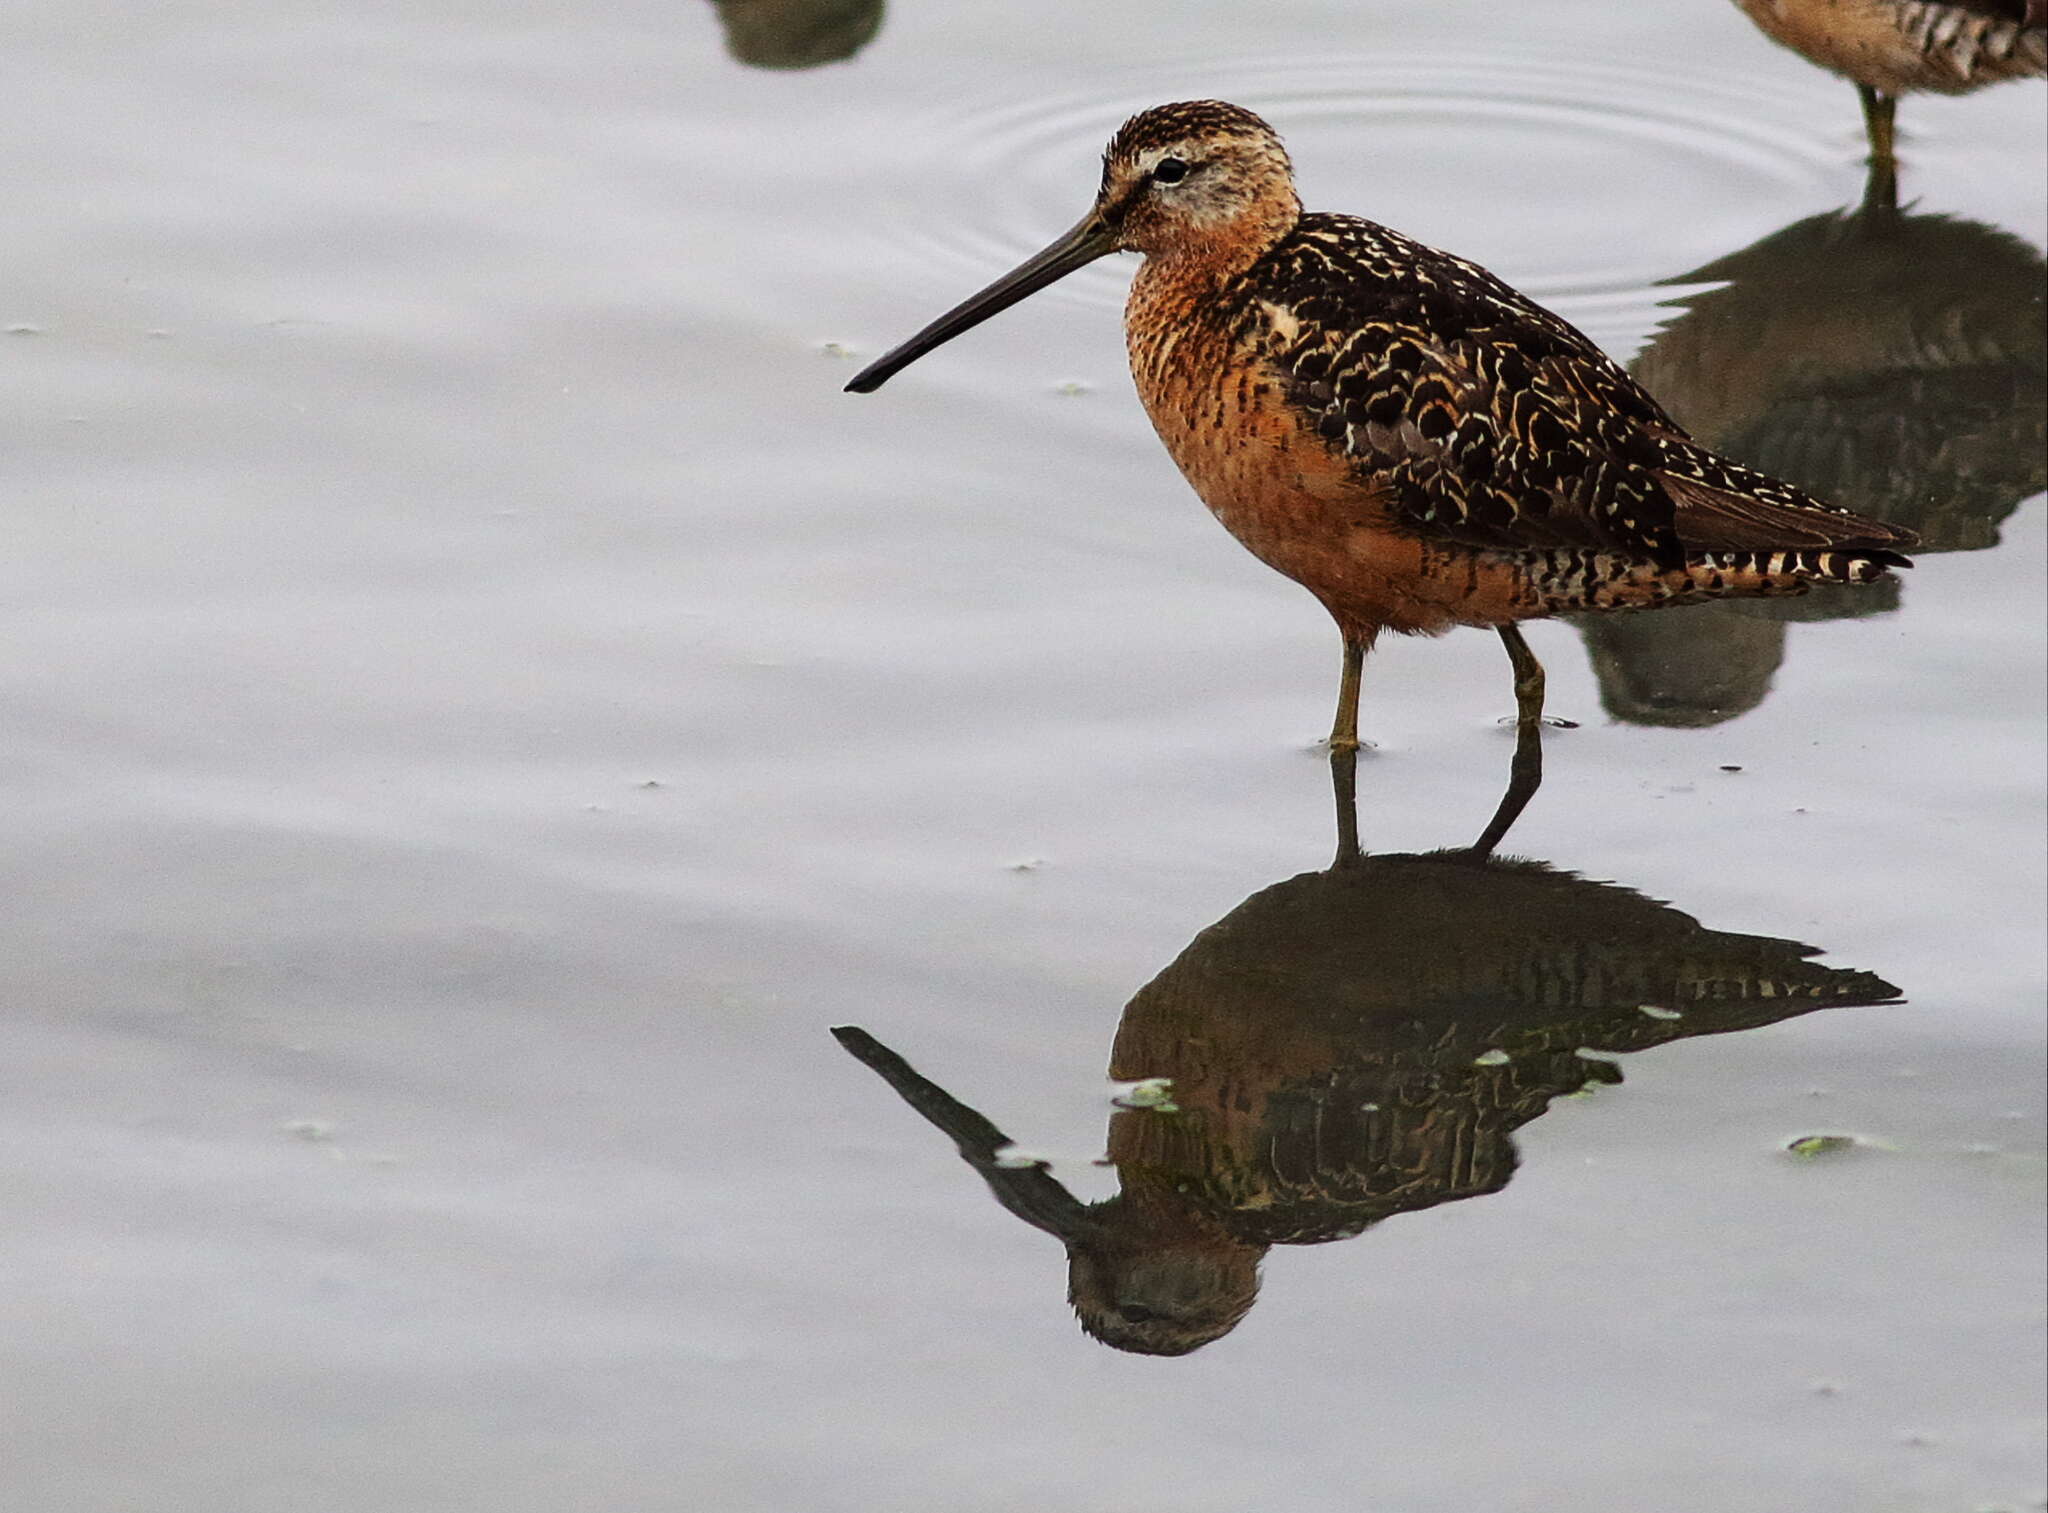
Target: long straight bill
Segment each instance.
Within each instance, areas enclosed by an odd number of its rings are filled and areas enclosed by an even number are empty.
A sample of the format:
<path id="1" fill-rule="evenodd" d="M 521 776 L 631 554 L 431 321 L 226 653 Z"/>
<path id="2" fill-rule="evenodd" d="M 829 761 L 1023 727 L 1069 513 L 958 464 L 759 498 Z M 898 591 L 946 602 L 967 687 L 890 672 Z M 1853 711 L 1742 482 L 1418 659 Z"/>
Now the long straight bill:
<path id="1" fill-rule="evenodd" d="M 864 369 L 845 385 L 846 392 L 871 393 L 899 370 L 949 340 L 1080 267 L 1113 251 L 1114 231 L 1093 211 L 1054 243 L 1000 279 L 954 308 Z"/>

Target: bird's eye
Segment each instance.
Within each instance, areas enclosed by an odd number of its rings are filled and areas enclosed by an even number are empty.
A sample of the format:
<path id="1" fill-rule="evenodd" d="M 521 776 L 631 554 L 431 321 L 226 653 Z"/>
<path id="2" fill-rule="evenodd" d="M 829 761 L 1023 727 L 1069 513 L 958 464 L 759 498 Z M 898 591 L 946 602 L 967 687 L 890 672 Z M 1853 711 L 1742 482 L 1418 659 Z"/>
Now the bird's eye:
<path id="1" fill-rule="evenodd" d="M 1154 182 L 1171 185 L 1185 178 L 1190 170 L 1187 162 L 1173 157 L 1161 158 L 1150 174 Z"/>
<path id="2" fill-rule="evenodd" d="M 1128 1304 L 1119 1306 L 1118 1311 L 1121 1318 L 1127 1322 L 1135 1324 L 1143 1324 L 1151 1321 L 1157 1317 L 1154 1311 L 1140 1305 Z"/>

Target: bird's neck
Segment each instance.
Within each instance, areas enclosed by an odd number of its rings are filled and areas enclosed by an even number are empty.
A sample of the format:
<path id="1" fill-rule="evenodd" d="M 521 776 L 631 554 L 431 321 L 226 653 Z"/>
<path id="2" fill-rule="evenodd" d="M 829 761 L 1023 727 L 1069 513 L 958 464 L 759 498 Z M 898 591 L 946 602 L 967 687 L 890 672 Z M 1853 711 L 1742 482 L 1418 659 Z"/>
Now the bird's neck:
<path id="1" fill-rule="evenodd" d="M 1300 203 L 1290 194 L 1247 206 L 1226 220 L 1202 226 L 1198 235 L 1181 236 L 1145 247 L 1145 269 L 1155 277 L 1178 283 L 1222 284 L 1243 273 L 1296 228 L 1302 218 Z"/>
<path id="2" fill-rule="evenodd" d="M 1126 309 L 1127 326 L 1132 337 L 1148 329 L 1155 338 L 1182 330 L 1200 314 L 1217 315 L 1227 301 L 1221 297 L 1293 229 L 1301 217 L 1297 208 L 1285 216 L 1244 217 L 1210 235 L 1149 250 L 1133 282 Z"/>

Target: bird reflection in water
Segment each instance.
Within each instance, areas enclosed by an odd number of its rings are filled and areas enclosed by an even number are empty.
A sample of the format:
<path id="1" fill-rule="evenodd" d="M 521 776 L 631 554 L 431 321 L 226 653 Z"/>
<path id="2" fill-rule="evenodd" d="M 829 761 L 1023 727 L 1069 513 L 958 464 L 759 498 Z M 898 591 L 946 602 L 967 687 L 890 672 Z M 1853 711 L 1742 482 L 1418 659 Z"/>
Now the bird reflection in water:
<path id="1" fill-rule="evenodd" d="M 736 61 L 751 67 L 775 70 L 801 70 L 850 59 L 873 39 L 882 24 L 885 0 L 712 0 L 725 32 L 727 50 Z"/>
<path id="2" fill-rule="evenodd" d="M 1100 1203 L 1082 1204 L 1040 1163 L 1006 1164 L 1007 1136 L 859 1028 L 835 1029 L 840 1041 L 949 1138 L 1007 1210 L 1064 1242 L 1069 1262 L 1069 1298 L 1087 1332 L 1117 1349 L 1165 1356 L 1188 1353 L 1234 1329 L 1258 1297 L 1260 1263 L 1271 1246 L 1349 1239 L 1395 1214 L 1500 1190 L 1518 1165 L 1512 1134 L 1560 1096 L 1623 1079 L 1617 1064 L 1586 1052 L 1632 1052 L 1681 1038 L 1755 1028 L 1824 1008 L 1896 1002 L 1897 989 L 1871 973 L 1814 963 L 1815 949 L 1784 939 L 1720 932 L 1628 888 L 1581 878 L 1540 863 L 1466 851 L 1355 857 L 1259 891 L 1202 933 L 1125 1007 L 1110 1059 L 1114 1080 L 1167 1079 L 1168 1106 L 1130 1107 L 1111 1116 L 1107 1148 L 1121 1191 Z"/>
<path id="3" fill-rule="evenodd" d="M 1998 525 L 2048 480 L 2048 346 L 2042 254 L 2018 236 L 1972 220 L 1879 208 L 1812 216 L 1669 283 L 1720 285 L 1672 301 L 1680 313 L 1629 366 L 1703 444 L 1858 511 L 1919 532 L 1921 554 L 1988 549 L 1999 544 Z M 1894 580 L 1847 595 L 1822 586 L 1798 601 L 1716 604 L 1579 620 L 1609 715 L 1630 723 L 1670 726 L 1715 725 L 1761 704 L 1784 655 L 1788 621 L 1871 616 L 1897 607 L 1901 586 Z"/>

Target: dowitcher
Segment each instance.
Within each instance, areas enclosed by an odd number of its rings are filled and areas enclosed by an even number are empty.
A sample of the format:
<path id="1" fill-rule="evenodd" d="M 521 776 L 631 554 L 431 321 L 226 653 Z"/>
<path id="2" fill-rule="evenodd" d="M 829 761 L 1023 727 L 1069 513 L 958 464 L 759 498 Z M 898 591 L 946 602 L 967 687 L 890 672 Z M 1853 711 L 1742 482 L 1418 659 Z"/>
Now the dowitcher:
<path id="1" fill-rule="evenodd" d="M 2048 75 L 2048 0 L 1734 0 L 1767 36 L 1857 84 L 1871 151 L 1870 201 L 1895 203 L 1894 115 L 1898 95 L 1913 92 L 1963 93 L 2001 80 Z"/>
<path id="2" fill-rule="evenodd" d="M 1354 774 L 1362 661 L 1382 631 L 1435 634 L 1463 624 L 1497 629 L 1513 662 L 1518 712 L 1514 781 L 1474 849 L 1491 850 L 1540 783 L 1543 673 L 1516 624 L 1556 614 L 1799 592 L 1815 581 L 1867 584 L 1902 564 L 1913 534 L 1838 508 L 1702 448 L 1586 336 L 1479 267 L 1361 218 L 1302 212 L 1285 147 L 1263 119 L 1233 104 L 1204 101 L 1159 106 L 1130 118 L 1108 143 L 1096 203 L 1066 235 L 866 368 L 846 388 L 866 393 L 930 350 L 1088 262 L 1117 250 L 1143 254 L 1126 309 L 1127 345 L 1136 388 L 1158 434 L 1195 491 L 1245 547 L 1320 599 L 1343 635 L 1343 671 L 1331 745 L 1342 827 Z"/>

